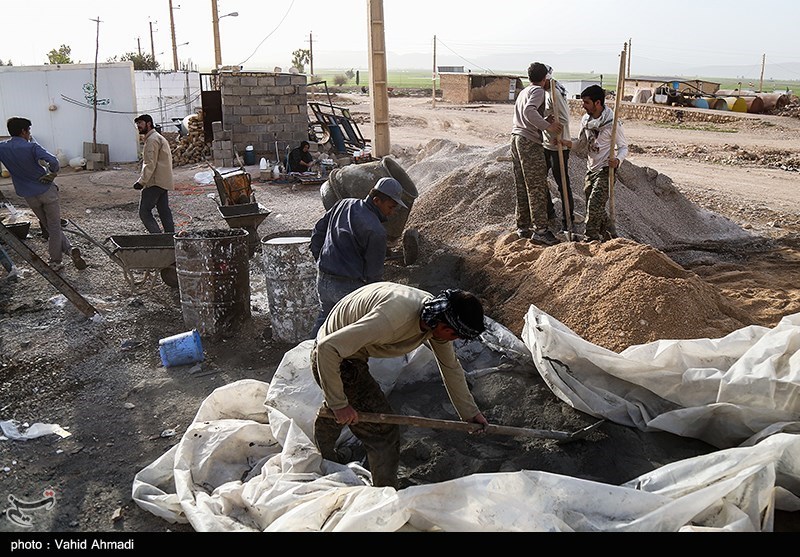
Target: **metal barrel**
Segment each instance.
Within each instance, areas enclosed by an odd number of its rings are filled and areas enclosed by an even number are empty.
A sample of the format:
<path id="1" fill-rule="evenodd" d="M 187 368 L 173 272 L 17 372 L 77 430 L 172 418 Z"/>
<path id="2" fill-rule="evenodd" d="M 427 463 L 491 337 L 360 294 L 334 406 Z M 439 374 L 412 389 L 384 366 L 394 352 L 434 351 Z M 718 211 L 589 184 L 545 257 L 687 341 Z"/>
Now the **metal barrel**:
<path id="1" fill-rule="evenodd" d="M 263 267 L 265 275 L 273 339 L 286 343 L 296 344 L 309 338 L 320 309 L 316 286 L 316 264 L 310 250 L 311 230 L 291 230 L 265 236 L 261 241 Z"/>
<path id="2" fill-rule="evenodd" d="M 237 229 L 215 229 L 183 231 L 175 235 L 175 259 L 183 318 L 187 328 L 196 328 L 201 335 L 214 337 L 227 336 L 236 332 L 251 315 L 248 240 L 248 231 Z"/>
<path id="3" fill-rule="evenodd" d="M 381 177 L 390 177 L 399 181 L 403 189 L 402 199 L 408 208 L 398 207 L 393 214 L 384 225 L 386 229 L 389 240 L 395 240 L 401 237 L 414 201 L 418 196 L 418 191 L 413 181 L 399 164 L 393 158 L 385 157 L 378 161 L 367 163 L 350 165 L 333 170 L 326 181 L 322 184 L 320 191 L 324 207 L 326 211 L 333 207 L 342 198 L 365 198 Z"/>

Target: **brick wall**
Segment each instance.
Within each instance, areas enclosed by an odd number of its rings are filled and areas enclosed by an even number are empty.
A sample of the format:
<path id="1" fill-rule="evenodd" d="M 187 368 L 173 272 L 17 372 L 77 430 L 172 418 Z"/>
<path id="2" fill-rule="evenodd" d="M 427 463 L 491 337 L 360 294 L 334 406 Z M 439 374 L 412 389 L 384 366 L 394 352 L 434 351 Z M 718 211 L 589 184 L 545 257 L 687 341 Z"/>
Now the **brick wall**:
<path id="1" fill-rule="evenodd" d="M 675 107 L 651 104 L 647 103 L 643 104 L 623 102 L 620 107 L 620 118 L 631 120 L 644 120 L 660 122 L 702 122 L 725 123 L 739 121 L 742 117 L 730 112 L 713 111 L 688 107 Z M 585 113 L 581 100 L 569 99 L 570 112 L 573 117 L 580 119 Z M 607 104 L 610 108 L 614 108 L 613 104 Z"/>
<path id="2" fill-rule="evenodd" d="M 212 145 L 212 155 L 216 167 L 231 167 L 236 165 L 234 161 L 234 149 L 243 160 L 246 146 L 253 145 L 257 162 L 262 157 L 275 162 L 275 144 L 277 140 L 281 160 L 285 159 L 287 148 L 295 148 L 302 140 L 308 140 L 307 89 L 307 76 L 300 74 L 268 73 L 263 72 L 236 72 L 221 74 L 222 113 L 224 125 L 217 123 L 213 124 L 214 138 Z"/>

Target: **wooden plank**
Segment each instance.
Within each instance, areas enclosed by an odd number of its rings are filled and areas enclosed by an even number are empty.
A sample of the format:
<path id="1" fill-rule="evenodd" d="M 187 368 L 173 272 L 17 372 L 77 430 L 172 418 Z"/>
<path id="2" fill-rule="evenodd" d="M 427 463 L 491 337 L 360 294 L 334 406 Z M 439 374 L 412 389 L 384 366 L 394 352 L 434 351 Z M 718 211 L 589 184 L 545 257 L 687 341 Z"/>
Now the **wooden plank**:
<path id="1" fill-rule="evenodd" d="M 53 270 L 34 252 L 23 242 L 7 229 L 7 227 L 0 222 L 0 237 L 6 244 L 23 258 L 49 282 L 69 300 L 89 319 L 100 313 L 72 287 L 66 280 Z"/>

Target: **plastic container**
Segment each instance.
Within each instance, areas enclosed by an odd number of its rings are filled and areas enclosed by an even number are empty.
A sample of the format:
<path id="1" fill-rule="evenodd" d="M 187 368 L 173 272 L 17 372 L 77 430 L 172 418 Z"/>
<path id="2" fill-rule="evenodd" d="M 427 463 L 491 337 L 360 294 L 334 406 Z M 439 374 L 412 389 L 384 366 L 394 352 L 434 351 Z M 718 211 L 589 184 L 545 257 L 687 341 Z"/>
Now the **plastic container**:
<path id="1" fill-rule="evenodd" d="M 200 334 L 196 329 L 159 340 L 159 350 L 162 363 L 165 367 L 193 364 L 203 361 L 204 357 Z"/>
<path id="2" fill-rule="evenodd" d="M 262 157 L 260 160 L 259 166 L 259 170 L 263 173 L 264 171 L 268 170 L 268 163 L 266 159 Z"/>
<path id="3" fill-rule="evenodd" d="M 256 165 L 255 154 L 254 149 L 252 145 L 248 145 L 245 149 L 244 160 L 246 165 Z"/>

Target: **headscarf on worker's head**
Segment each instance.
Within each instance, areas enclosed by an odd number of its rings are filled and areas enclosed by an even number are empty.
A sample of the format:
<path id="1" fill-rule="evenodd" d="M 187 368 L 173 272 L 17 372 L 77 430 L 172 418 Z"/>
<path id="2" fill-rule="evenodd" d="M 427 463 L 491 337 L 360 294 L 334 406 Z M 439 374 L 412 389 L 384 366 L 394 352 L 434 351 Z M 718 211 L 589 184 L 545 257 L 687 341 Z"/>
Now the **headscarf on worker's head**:
<path id="1" fill-rule="evenodd" d="M 485 331 L 484 314 L 480 301 L 471 293 L 455 289 L 448 289 L 441 292 L 435 297 L 424 303 L 421 318 L 425 324 L 432 328 L 441 322 L 453 329 L 459 338 L 467 340 L 472 340 L 478 337 Z"/>
<path id="2" fill-rule="evenodd" d="M 547 72 L 546 79 L 551 80 L 555 83 L 556 90 L 566 99 L 568 98 L 568 93 L 565 87 L 561 83 L 556 80 L 552 80 L 553 71 L 552 67 L 546 64 Z"/>

